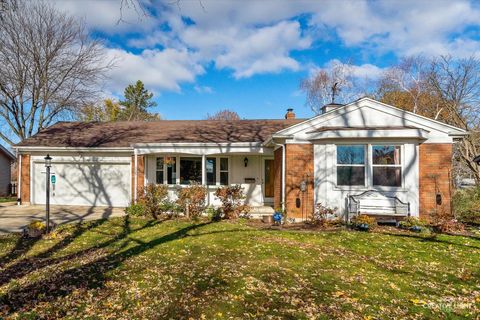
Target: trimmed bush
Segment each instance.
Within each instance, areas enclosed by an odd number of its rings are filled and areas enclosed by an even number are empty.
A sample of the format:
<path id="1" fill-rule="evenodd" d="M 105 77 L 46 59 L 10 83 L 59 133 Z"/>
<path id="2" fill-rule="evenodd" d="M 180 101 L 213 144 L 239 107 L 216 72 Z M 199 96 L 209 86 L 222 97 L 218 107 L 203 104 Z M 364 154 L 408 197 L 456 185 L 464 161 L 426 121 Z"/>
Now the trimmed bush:
<path id="1" fill-rule="evenodd" d="M 136 204 L 132 204 L 124 209 L 127 215 L 139 217 L 141 216 L 145 216 L 145 208 L 143 204 L 138 203 Z"/>
<path id="2" fill-rule="evenodd" d="M 222 209 L 225 219 L 229 219 L 238 218 L 242 214 L 247 214 L 251 210 L 250 206 L 244 204 L 245 194 L 244 196 L 243 188 L 239 185 L 234 185 L 232 186 L 227 186 L 221 187 L 216 190 L 215 195 L 221 201 L 222 205 L 221 209 Z"/>
<path id="3" fill-rule="evenodd" d="M 330 222 L 335 222 L 339 219 L 336 216 L 336 212 L 339 208 L 332 208 L 322 205 L 324 204 L 319 203 L 315 205 L 315 209 L 311 217 L 307 222 L 307 223 L 315 225 L 327 226 L 331 226 Z"/>
<path id="4" fill-rule="evenodd" d="M 367 215 L 361 214 L 351 218 L 351 223 L 354 228 L 362 230 L 366 230 L 375 228 L 377 226 L 376 219 L 373 217 Z"/>
<path id="5" fill-rule="evenodd" d="M 199 217 L 205 209 L 205 202 L 206 198 L 207 190 L 203 185 L 193 184 L 189 186 L 177 189 L 177 196 L 178 198 L 176 202 L 178 206 L 182 209 L 183 213 L 188 217 Z"/>
<path id="6" fill-rule="evenodd" d="M 162 208 L 162 204 L 167 200 L 168 196 L 168 187 L 165 185 L 148 184 L 142 191 L 139 196 L 138 204 L 142 204 L 145 210 L 144 215 L 152 217 L 156 219 L 164 212 Z"/>

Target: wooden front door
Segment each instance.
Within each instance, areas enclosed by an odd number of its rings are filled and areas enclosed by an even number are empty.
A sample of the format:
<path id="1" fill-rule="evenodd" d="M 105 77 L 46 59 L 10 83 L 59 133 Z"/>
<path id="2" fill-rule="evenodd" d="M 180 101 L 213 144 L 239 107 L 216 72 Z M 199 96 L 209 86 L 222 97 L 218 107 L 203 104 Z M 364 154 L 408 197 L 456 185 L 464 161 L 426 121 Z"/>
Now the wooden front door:
<path id="1" fill-rule="evenodd" d="M 265 198 L 273 198 L 274 196 L 274 160 L 272 159 L 265 159 L 264 162 L 264 194 Z"/>

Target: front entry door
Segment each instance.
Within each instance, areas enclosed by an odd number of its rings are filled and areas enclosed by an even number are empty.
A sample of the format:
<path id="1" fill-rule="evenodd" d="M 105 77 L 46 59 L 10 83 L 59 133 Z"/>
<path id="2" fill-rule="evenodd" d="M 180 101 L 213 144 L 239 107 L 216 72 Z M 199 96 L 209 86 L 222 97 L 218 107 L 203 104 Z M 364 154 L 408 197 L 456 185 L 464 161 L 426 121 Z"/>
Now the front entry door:
<path id="1" fill-rule="evenodd" d="M 267 203 L 271 203 L 273 202 L 274 192 L 274 160 L 272 159 L 264 159 L 264 194 L 265 202 Z"/>

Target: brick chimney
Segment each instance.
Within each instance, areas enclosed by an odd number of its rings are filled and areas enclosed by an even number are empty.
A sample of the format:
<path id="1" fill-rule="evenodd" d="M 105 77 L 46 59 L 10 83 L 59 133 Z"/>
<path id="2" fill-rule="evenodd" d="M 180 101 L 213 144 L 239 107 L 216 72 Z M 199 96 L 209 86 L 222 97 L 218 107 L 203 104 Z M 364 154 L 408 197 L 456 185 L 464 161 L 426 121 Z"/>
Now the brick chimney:
<path id="1" fill-rule="evenodd" d="M 296 118 L 294 111 L 293 113 L 293 108 L 289 108 L 288 110 L 287 108 L 287 113 L 285 115 L 285 119 L 295 119 L 295 116 Z"/>

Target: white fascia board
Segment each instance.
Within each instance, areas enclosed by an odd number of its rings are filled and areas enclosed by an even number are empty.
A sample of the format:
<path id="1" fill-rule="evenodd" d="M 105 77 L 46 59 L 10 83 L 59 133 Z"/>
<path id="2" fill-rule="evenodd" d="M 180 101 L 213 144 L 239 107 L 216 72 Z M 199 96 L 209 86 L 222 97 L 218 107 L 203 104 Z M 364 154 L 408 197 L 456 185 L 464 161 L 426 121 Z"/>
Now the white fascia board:
<path id="1" fill-rule="evenodd" d="M 344 116 L 348 113 L 363 107 L 368 107 L 387 114 L 407 120 L 420 126 L 440 131 L 452 136 L 462 136 L 468 134 L 466 130 L 449 125 L 439 121 L 435 120 L 386 104 L 380 102 L 370 98 L 365 97 L 343 106 L 342 106 L 323 114 L 318 115 L 305 121 L 281 130 L 274 134 L 274 136 L 292 135 L 307 129 L 318 128 L 323 123 L 337 117 Z"/>
<path id="2" fill-rule="evenodd" d="M 215 154 L 229 154 L 233 153 L 258 154 L 273 154 L 273 148 L 267 147 L 258 142 L 252 143 L 194 143 L 196 144 L 188 143 L 167 143 L 145 144 L 136 144 L 135 148 L 138 154 L 154 154 L 163 153 L 186 154 L 204 155 Z"/>
<path id="3" fill-rule="evenodd" d="M 11 160 L 15 160 L 16 158 L 17 157 L 13 154 L 6 148 L 2 145 L 0 143 L 0 148 L 7 156 L 11 158 Z"/>
<path id="4" fill-rule="evenodd" d="M 17 146 L 13 148 L 20 152 L 31 152 L 35 151 L 42 152 L 62 152 L 66 151 L 75 152 L 133 152 L 134 149 L 130 147 L 55 147 L 33 146 Z"/>
<path id="5" fill-rule="evenodd" d="M 366 130 L 359 130 L 335 130 L 319 132 L 308 134 L 307 139 L 310 140 L 337 139 L 342 139 L 351 138 L 349 139 L 364 138 L 366 139 L 371 138 L 388 138 L 411 139 L 428 140 L 428 132 L 424 130 L 420 129 L 396 129 Z"/>

